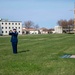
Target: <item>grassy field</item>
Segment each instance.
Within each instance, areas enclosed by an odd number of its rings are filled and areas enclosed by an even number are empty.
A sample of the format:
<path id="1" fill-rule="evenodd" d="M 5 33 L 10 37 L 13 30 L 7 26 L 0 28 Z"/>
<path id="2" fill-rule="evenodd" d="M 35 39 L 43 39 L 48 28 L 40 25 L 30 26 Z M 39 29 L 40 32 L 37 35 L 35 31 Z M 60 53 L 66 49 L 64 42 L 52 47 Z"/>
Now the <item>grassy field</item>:
<path id="1" fill-rule="evenodd" d="M 18 54 L 14 54 L 12 53 L 12 49 L 10 41 L 10 36 L 0 36 L 0 75 L 75 75 L 75 59 L 71 58 L 61 58 L 62 55 L 67 54 L 75 54 L 75 34 L 50 34 L 48 35 L 23 35 L 18 37 L 19 40 L 18 45 Z"/>

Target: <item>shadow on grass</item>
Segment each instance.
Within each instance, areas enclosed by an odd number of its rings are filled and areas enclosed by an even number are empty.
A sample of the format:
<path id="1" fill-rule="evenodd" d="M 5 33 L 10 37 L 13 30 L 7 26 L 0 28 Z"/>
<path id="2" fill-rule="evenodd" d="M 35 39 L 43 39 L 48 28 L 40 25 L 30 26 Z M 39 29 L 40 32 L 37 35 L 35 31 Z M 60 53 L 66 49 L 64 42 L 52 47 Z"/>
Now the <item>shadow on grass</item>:
<path id="1" fill-rule="evenodd" d="M 31 51 L 29 50 L 24 50 L 17 52 L 19 53 L 23 53 L 26 52 L 24 53 Z"/>

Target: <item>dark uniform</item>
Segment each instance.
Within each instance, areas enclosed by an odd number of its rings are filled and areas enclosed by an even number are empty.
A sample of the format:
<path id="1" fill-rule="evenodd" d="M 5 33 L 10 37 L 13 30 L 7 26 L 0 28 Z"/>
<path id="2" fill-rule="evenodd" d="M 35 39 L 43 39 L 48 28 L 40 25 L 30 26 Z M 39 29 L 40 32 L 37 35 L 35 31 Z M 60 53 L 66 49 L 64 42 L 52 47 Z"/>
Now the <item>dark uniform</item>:
<path id="1" fill-rule="evenodd" d="M 12 32 L 10 30 L 9 35 L 11 35 L 11 40 L 13 51 L 14 54 L 18 53 L 17 52 L 17 46 L 18 40 L 17 35 L 18 37 L 18 31 L 17 33 L 16 29 L 12 29 L 16 31 Z"/>

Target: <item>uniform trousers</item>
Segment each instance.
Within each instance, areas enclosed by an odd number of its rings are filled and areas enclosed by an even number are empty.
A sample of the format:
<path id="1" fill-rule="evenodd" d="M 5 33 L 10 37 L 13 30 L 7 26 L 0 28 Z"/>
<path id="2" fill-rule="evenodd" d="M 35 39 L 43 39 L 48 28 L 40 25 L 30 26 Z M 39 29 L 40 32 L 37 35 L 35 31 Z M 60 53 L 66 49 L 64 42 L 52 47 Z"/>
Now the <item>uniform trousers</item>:
<path id="1" fill-rule="evenodd" d="M 15 54 L 17 53 L 17 42 L 12 42 L 12 47 L 14 55 Z"/>

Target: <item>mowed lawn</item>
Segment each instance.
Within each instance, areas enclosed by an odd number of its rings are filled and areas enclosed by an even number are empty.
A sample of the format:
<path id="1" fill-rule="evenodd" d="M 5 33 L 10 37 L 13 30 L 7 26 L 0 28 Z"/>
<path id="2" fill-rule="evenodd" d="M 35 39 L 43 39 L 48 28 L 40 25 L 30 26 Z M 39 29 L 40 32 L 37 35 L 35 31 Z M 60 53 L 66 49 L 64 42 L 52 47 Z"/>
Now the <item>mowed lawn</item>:
<path id="1" fill-rule="evenodd" d="M 75 34 L 49 34 L 47 35 L 23 35 L 18 37 L 19 40 L 18 45 L 18 54 L 14 54 L 12 53 L 12 49 L 10 40 L 10 36 L 0 36 L 0 75 L 75 75 L 75 59 L 73 58 L 61 58 L 62 55 L 67 54 L 75 54 Z"/>

